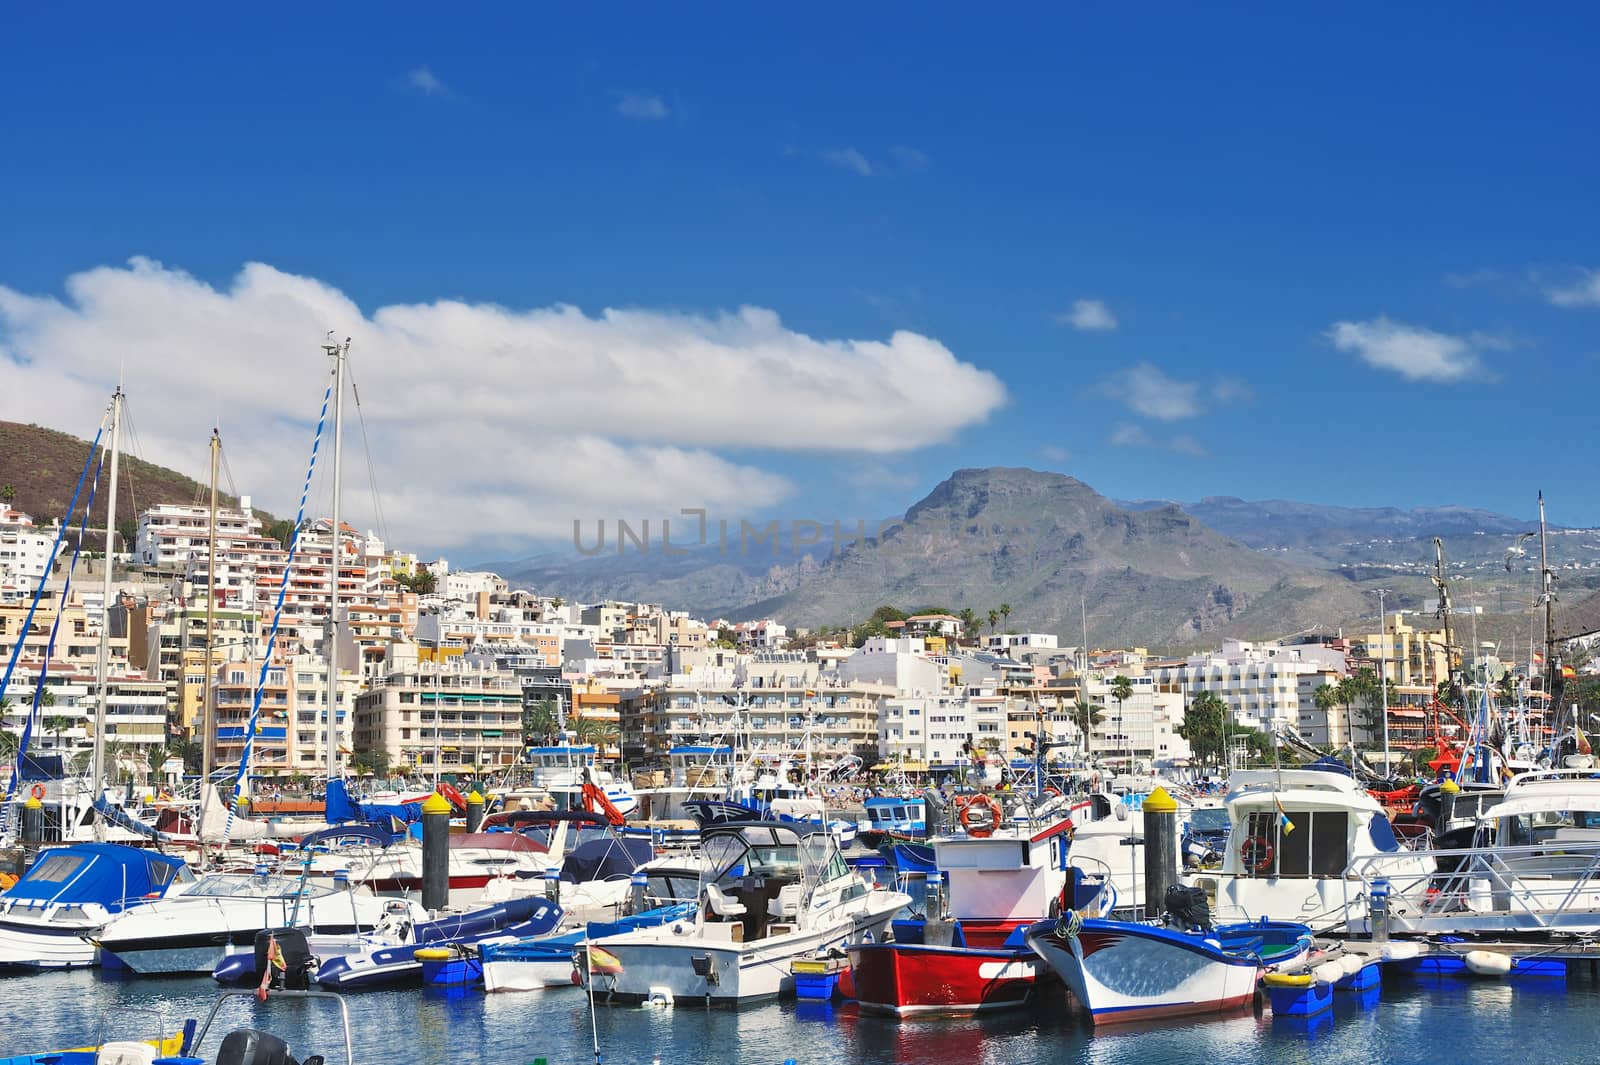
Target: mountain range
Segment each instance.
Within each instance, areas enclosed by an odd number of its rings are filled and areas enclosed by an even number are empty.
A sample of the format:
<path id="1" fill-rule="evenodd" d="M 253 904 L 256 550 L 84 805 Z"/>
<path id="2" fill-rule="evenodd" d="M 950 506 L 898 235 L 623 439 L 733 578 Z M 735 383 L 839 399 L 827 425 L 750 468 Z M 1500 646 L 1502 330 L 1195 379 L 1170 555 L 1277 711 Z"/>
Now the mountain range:
<path id="1" fill-rule="evenodd" d="M 1211 645 L 1224 636 L 1259 637 L 1353 625 L 1371 631 L 1381 588 L 1388 608 L 1434 613 L 1433 536 L 1442 536 L 1457 606 L 1473 609 L 1478 640 L 1528 640 L 1536 558 L 1505 554 L 1514 537 L 1535 527 L 1531 521 L 1469 508 L 1348 508 L 1282 500 L 1115 501 L 1065 474 L 1014 468 L 959 469 L 867 540 L 834 543 L 827 530 L 809 547 L 788 528 L 770 540 L 712 542 L 681 552 L 618 550 L 614 534 L 606 551 L 588 558 L 569 547 L 521 559 L 480 563 L 513 583 L 584 602 L 612 599 L 654 602 L 709 618 L 745 619 L 771 615 L 795 627 L 859 623 L 877 607 L 973 609 L 981 618 L 1007 604 L 1006 629 L 1057 633 L 1066 644 L 1137 645 L 1170 651 Z M 44 520 L 64 513 L 88 442 L 37 426 L 0 421 L 0 482 L 18 507 Z M 1600 552 L 1600 530 L 1554 529 L 1549 542 L 1563 612 L 1600 621 Z M 205 488 L 181 473 L 124 458 L 121 491 L 127 515 L 154 502 L 200 501 Z M 1561 632 L 1577 631 L 1589 621 L 1561 620 Z M 105 512 L 103 489 L 95 513 Z"/>

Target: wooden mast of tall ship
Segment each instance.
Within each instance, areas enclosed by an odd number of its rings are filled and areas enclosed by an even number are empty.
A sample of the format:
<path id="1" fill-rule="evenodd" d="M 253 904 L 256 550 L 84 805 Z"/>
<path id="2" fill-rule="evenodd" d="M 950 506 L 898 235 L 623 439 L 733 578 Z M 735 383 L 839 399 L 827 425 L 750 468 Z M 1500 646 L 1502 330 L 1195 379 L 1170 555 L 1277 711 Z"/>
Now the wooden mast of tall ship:
<path id="1" fill-rule="evenodd" d="M 96 711 L 89 783 L 92 803 L 99 800 L 103 792 L 105 738 L 108 716 L 108 689 L 107 680 L 113 582 L 112 574 L 115 551 L 115 527 L 117 500 L 121 414 L 124 396 L 120 383 L 113 396 L 111 408 L 110 481 L 105 524 L 105 548 L 100 635 L 97 651 L 97 682 Z M 104 841 L 106 831 L 103 819 L 96 816 L 94 822 L 96 838 Z"/>
<path id="2" fill-rule="evenodd" d="M 338 777 L 338 618 L 342 553 L 340 514 L 342 439 L 342 385 L 346 358 L 350 342 L 348 336 L 342 344 L 330 342 L 324 345 L 324 350 L 333 361 L 334 391 L 334 413 L 330 561 L 330 601 L 324 653 L 327 667 L 327 685 L 325 742 L 326 752 L 325 772 L 329 782 Z"/>

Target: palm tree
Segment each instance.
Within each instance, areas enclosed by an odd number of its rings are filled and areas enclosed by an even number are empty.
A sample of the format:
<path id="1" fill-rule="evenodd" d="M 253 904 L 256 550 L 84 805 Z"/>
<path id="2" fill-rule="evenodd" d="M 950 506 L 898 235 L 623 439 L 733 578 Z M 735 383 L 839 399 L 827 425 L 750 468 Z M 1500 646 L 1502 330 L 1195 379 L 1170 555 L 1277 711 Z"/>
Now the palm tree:
<path id="1" fill-rule="evenodd" d="M 529 739 L 536 738 L 544 744 L 552 743 L 559 729 L 559 718 L 554 701 L 543 698 L 524 711 L 522 725 L 524 746 L 530 746 Z"/>
<path id="2" fill-rule="evenodd" d="M 1226 738 L 1224 725 L 1228 707 L 1218 694 L 1205 690 L 1201 690 L 1193 697 L 1185 714 L 1184 724 L 1175 731 L 1189 742 L 1196 758 L 1204 765 L 1208 760 L 1219 766 L 1225 749 Z"/>
<path id="3" fill-rule="evenodd" d="M 1120 674 L 1112 678 L 1110 685 L 1110 696 L 1118 702 L 1117 724 L 1125 739 L 1128 739 L 1130 768 L 1131 771 L 1132 756 L 1131 740 L 1123 730 L 1125 726 L 1123 714 L 1123 707 L 1126 700 L 1133 695 L 1133 685 L 1130 678 Z"/>
<path id="4" fill-rule="evenodd" d="M 1009 627 L 1009 617 L 1012 611 L 1010 603 L 1002 603 L 999 608 L 999 613 Z"/>
<path id="5" fill-rule="evenodd" d="M 13 503 L 17 495 L 17 491 L 13 484 L 8 483 L 0 488 L 0 500 L 9 506 Z"/>
<path id="6" fill-rule="evenodd" d="M 573 729 L 578 743 L 596 745 L 603 759 L 606 747 L 616 745 L 621 737 L 616 723 L 596 718 L 579 717 L 573 723 Z"/>
<path id="7" fill-rule="evenodd" d="M 992 609 L 988 611 L 987 620 L 989 629 L 992 635 L 996 628 L 1000 615 L 998 610 Z"/>
<path id="8" fill-rule="evenodd" d="M 974 610 L 970 607 L 965 607 L 958 614 L 963 626 L 963 636 L 968 643 L 974 640 L 979 624 L 978 618 Z"/>
<path id="9" fill-rule="evenodd" d="M 1090 752 L 1093 727 L 1103 720 L 1103 708 L 1079 698 L 1074 708 L 1074 720 L 1083 738 L 1083 749 L 1086 760 Z"/>
<path id="10" fill-rule="evenodd" d="M 73 718 L 63 715 L 50 715 L 44 719 L 43 724 L 46 731 L 56 736 L 55 749 L 61 749 L 61 734 L 73 727 L 75 723 Z"/>

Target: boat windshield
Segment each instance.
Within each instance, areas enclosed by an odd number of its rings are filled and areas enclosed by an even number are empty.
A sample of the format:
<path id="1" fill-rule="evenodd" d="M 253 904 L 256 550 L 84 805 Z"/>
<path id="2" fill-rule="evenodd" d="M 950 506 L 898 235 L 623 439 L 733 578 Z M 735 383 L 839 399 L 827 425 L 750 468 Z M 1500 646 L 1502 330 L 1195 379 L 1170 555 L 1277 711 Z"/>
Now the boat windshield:
<path id="1" fill-rule="evenodd" d="M 201 878 L 178 898 L 185 899 L 200 897 L 285 898 L 301 895 L 308 898 L 331 894 L 335 889 L 331 886 L 276 876 L 262 876 L 246 874 L 212 874 Z"/>
<path id="2" fill-rule="evenodd" d="M 1511 845 L 1532 845 L 1556 842 L 1577 843 L 1589 843 L 1600 842 L 1600 812 L 1579 810 L 1554 811 L 1546 810 L 1500 818 L 1502 842 Z"/>

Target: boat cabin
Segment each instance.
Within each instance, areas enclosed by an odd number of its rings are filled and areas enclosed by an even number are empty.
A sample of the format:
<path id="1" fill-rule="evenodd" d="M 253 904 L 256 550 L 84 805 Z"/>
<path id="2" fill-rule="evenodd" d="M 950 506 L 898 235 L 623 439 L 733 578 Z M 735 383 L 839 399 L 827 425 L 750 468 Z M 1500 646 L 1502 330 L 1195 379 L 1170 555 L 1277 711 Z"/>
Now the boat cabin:
<path id="1" fill-rule="evenodd" d="M 735 824 L 709 825 L 702 829 L 701 854 L 706 867 L 702 880 L 701 927 L 707 933 L 722 925 L 733 942 L 745 942 L 790 933 L 809 924 L 808 916 L 864 894 L 869 890 L 863 880 L 848 868 L 832 835 L 823 826 L 800 822 L 747 822 Z"/>
<path id="2" fill-rule="evenodd" d="M 1263 879 L 1288 878 L 1340 878 L 1354 858 L 1401 850 L 1384 809 L 1351 774 L 1326 769 L 1240 771 L 1230 781 L 1227 803 L 1229 823 L 1228 844 L 1221 871 L 1226 875 Z"/>
<path id="3" fill-rule="evenodd" d="M 523 759 L 532 766 L 532 781 L 534 786 L 542 788 L 573 788 L 582 786 L 584 769 L 590 770 L 592 774 L 596 768 L 597 750 L 594 745 L 560 745 L 528 748 Z"/>
<path id="4" fill-rule="evenodd" d="M 1065 819 L 1034 832 L 983 837 L 957 836 L 934 839 L 935 862 L 944 875 L 948 912 L 962 927 L 967 946 L 999 946 L 1019 922 L 1038 921 L 1051 915 L 1071 874 L 1068 859 L 1072 828 L 1070 819 Z"/>
<path id="5" fill-rule="evenodd" d="M 732 783 L 737 765 L 732 747 L 727 745 L 702 744 L 675 746 L 668 751 L 670 787 L 719 791 Z"/>
<path id="6" fill-rule="evenodd" d="M 909 798 L 897 797 L 878 797 L 866 799 L 864 803 L 865 818 L 859 827 L 860 831 L 881 833 L 890 836 L 920 838 L 926 835 L 927 827 L 926 802 L 921 796 Z"/>

